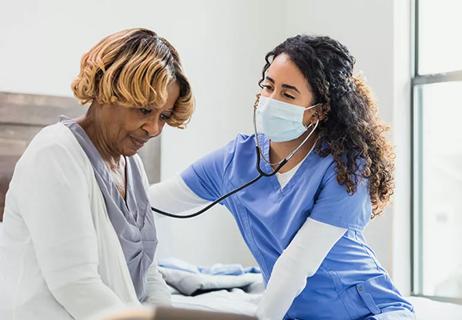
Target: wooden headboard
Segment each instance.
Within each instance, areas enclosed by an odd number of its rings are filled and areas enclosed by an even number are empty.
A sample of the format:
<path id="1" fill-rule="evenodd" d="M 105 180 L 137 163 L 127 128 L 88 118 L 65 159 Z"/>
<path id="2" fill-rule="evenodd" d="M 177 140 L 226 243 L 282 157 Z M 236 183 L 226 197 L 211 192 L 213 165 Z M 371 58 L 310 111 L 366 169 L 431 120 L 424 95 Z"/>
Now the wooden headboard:
<path id="1" fill-rule="evenodd" d="M 5 196 L 10 181 L 13 174 L 15 164 L 20 157 L 35 134 L 42 128 L 47 125 L 57 122 L 60 115 L 64 115 L 73 118 L 83 115 L 87 108 L 81 106 L 74 98 L 42 95 L 0 92 L 0 221 L 3 221 L 3 216 Z M 143 160 L 149 179 L 151 183 L 160 181 L 160 138 L 156 138 L 147 143 L 144 148 L 140 151 L 140 155 Z"/>

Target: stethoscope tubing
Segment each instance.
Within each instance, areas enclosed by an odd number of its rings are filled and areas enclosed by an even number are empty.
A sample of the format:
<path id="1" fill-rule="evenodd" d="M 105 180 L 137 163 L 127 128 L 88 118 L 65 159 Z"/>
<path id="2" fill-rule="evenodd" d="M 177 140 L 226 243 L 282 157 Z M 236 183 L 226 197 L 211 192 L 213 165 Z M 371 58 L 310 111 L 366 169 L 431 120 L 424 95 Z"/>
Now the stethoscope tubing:
<path id="1" fill-rule="evenodd" d="M 259 175 L 253 179 L 245 183 L 239 187 L 227 193 L 214 201 L 205 207 L 196 212 L 186 215 L 180 215 L 174 214 L 152 207 L 151 206 L 151 210 L 165 216 L 181 219 L 193 218 L 205 212 L 217 204 L 221 202 L 225 199 L 247 187 L 253 184 L 263 177 L 269 177 L 274 175 L 287 163 L 288 159 L 284 159 L 271 173 L 267 173 L 262 170 L 260 164 L 260 150 L 256 146 L 257 158 L 257 165 L 256 165 Z"/>
<path id="2" fill-rule="evenodd" d="M 254 123 L 256 146 L 256 152 L 257 156 L 256 167 L 258 174 L 255 178 L 243 184 L 237 188 L 223 195 L 203 208 L 196 212 L 189 214 L 185 215 L 181 215 L 175 214 L 168 212 L 152 207 L 151 206 L 151 210 L 159 214 L 173 218 L 182 219 L 186 219 L 195 217 L 202 214 L 227 198 L 253 184 L 259 180 L 263 177 L 269 177 L 273 176 L 280 171 L 283 166 L 293 157 L 303 144 L 305 144 L 312 135 L 316 129 L 319 122 L 316 123 L 311 131 L 301 144 L 290 153 L 281 161 L 275 164 L 271 164 L 268 159 L 266 160 L 262 152 L 259 141 L 259 137 L 257 131 L 255 110 L 256 112 L 256 106 L 254 106 L 254 113 L 253 117 Z M 276 168 L 269 173 L 263 171 L 260 166 L 261 158 L 270 165 L 276 165 Z M 317 142 L 317 139 L 313 145 L 308 154 L 312 152 Z"/>

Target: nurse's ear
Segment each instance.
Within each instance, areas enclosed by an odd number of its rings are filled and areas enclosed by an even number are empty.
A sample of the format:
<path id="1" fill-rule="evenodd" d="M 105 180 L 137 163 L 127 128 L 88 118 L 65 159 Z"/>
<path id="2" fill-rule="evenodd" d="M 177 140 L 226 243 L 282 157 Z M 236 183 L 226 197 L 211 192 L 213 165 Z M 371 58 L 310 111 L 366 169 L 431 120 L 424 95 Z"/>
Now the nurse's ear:
<path id="1" fill-rule="evenodd" d="M 306 110 L 304 114 L 303 120 L 304 126 L 308 126 L 317 122 L 317 121 L 321 122 L 327 119 L 327 115 L 330 109 L 330 107 L 328 103 L 320 103 L 313 105 L 311 108 Z"/>

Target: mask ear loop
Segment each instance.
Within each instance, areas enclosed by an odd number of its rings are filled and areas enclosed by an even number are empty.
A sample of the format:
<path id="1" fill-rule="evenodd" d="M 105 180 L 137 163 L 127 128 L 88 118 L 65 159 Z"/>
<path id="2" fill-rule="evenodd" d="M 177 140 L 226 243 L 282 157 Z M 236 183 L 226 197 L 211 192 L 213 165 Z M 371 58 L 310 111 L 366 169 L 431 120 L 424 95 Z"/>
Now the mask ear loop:
<path id="1" fill-rule="evenodd" d="M 323 105 L 323 103 L 318 103 L 316 104 L 306 108 L 305 111 L 307 111 L 315 108 L 319 106 Z M 308 128 L 313 124 L 311 123 L 307 125 L 303 124 L 305 127 L 305 128 L 309 129 Z M 319 122 L 319 120 L 316 121 Z"/>
<path id="2" fill-rule="evenodd" d="M 319 124 L 319 119 L 314 124 L 310 123 L 309 125 L 305 126 L 307 130 L 311 127 L 314 127 L 307 136 L 298 147 L 297 147 L 291 152 L 283 159 L 276 163 L 271 163 L 269 159 L 267 159 L 263 153 L 260 142 L 259 135 L 257 130 L 256 119 L 256 113 L 260 98 L 260 94 L 255 95 L 257 98 L 254 104 L 253 109 L 253 121 L 257 151 L 262 159 L 271 166 L 279 166 L 282 162 L 286 162 L 290 160 L 300 149 L 308 140 L 313 134 L 317 128 Z M 316 107 L 323 103 L 318 103 L 304 110 L 309 110 Z M 318 139 L 317 138 L 309 152 L 310 154 L 317 143 Z"/>

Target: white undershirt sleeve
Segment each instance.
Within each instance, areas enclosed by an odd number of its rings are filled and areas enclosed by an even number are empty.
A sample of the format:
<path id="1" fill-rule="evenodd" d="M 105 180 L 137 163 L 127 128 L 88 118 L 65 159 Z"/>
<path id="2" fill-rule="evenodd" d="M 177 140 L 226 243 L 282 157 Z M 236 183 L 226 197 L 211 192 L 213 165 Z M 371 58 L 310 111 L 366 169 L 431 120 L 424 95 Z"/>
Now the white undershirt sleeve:
<path id="1" fill-rule="evenodd" d="M 159 183 L 151 185 L 148 192 L 149 199 L 152 206 L 163 211 L 175 214 L 187 214 L 189 210 L 201 207 L 209 203 L 209 201 L 203 199 L 196 195 L 186 184 L 180 176 L 176 176 Z"/>
<path id="2" fill-rule="evenodd" d="M 278 259 L 273 268 L 272 273 L 265 292 L 258 306 L 257 315 L 260 320 L 265 320 L 282 319 L 289 309 L 293 301 L 307 285 L 307 278 L 314 275 L 327 255 L 334 245 L 345 233 L 346 229 L 337 227 L 308 218 L 304 224 L 297 233 L 291 242 Z"/>

